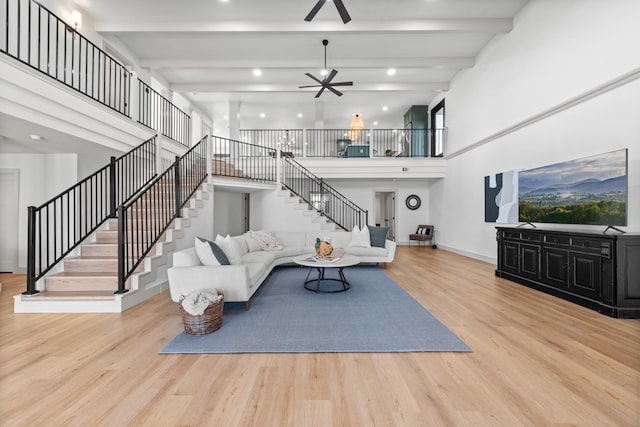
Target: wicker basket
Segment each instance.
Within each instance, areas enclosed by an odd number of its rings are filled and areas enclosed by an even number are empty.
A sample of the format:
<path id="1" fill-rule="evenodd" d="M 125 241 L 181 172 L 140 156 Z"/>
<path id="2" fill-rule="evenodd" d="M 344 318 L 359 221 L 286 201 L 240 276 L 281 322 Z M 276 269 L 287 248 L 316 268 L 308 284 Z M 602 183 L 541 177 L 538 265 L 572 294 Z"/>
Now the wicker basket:
<path id="1" fill-rule="evenodd" d="M 182 302 L 185 297 L 183 294 L 180 299 L 179 306 L 185 330 L 186 333 L 190 335 L 207 335 L 221 328 L 224 302 L 224 295 L 220 290 L 218 294 L 223 296 L 223 298 L 219 302 L 210 303 L 202 315 L 193 315 L 187 312 L 182 306 Z"/>

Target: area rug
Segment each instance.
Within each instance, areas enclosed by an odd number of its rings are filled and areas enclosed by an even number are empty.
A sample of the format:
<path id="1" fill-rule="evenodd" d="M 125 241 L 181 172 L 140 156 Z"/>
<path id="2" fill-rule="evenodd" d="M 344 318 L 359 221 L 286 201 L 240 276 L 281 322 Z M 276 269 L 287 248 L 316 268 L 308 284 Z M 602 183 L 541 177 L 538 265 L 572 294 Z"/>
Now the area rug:
<path id="1" fill-rule="evenodd" d="M 468 352 L 472 350 L 375 265 L 344 268 L 344 273 L 351 286 L 346 292 L 334 293 L 315 293 L 305 289 L 303 283 L 308 272 L 307 268 L 285 267 L 277 268 L 251 299 L 251 310 L 245 311 L 242 303 L 225 303 L 222 326 L 217 332 L 203 336 L 190 336 L 183 331 L 161 349 L 160 354 L 195 353 L 275 353 L 338 352 Z M 326 278 L 338 273 L 327 269 Z"/>

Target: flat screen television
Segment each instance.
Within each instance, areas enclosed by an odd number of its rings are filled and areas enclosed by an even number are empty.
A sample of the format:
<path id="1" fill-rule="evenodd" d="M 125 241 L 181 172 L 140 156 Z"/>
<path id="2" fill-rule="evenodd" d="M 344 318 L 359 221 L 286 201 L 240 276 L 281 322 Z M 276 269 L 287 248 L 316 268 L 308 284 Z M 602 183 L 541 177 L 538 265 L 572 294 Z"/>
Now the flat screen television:
<path id="1" fill-rule="evenodd" d="M 533 223 L 584 224 L 594 225 L 627 226 L 628 185 L 627 174 L 627 149 L 615 151 L 532 169 L 520 171 L 518 175 L 518 183 L 519 221 Z"/>

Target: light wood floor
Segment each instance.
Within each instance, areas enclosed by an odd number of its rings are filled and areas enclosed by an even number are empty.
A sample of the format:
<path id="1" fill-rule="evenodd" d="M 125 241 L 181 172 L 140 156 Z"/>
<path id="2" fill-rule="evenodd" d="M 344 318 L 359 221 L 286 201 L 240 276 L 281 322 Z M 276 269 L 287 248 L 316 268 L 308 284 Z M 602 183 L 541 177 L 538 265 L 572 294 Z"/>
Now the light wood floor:
<path id="1" fill-rule="evenodd" d="M 472 348 L 473 353 L 184 355 L 157 355 L 157 351 L 182 328 L 179 312 L 166 292 L 122 314 L 12 314 L 12 296 L 24 290 L 24 276 L 0 275 L 0 426 L 123 426 L 127 425 L 308 426 L 640 426 L 640 320 L 616 320 L 494 276 L 494 266 L 437 249 L 399 247 L 395 263 L 383 270 Z"/>

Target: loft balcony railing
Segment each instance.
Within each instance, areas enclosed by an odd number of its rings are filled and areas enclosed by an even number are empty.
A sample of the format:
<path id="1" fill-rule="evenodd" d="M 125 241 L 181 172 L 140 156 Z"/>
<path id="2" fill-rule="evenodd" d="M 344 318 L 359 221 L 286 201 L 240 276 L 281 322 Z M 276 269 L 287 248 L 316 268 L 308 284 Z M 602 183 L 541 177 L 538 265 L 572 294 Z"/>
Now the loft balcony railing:
<path id="1" fill-rule="evenodd" d="M 27 290 L 23 293 L 29 295 L 37 293 L 36 282 L 72 251 L 86 238 L 108 219 L 115 216 L 117 207 L 135 194 L 156 175 L 155 169 L 156 157 L 156 142 L 154 137 L 119 158 L 112 157 L 109 164 L 38 207 L 28 206 Z"/>
<path id="2" fill-rule="evenodd" d="M 189 146 L 190 136 L 190 116 L 175 105 L 144 82 L 139 79 L 139 116 L 138 121 L 142 124 L 183 145 Z"/>
<path id="3" fill-rule="evenodd" d="M 143 261 L 175 218 L 181 217 L 181 210 L 207 177 L 207 144 L 208 138 L 206 136 L 181 157 L 176 156 L 174 164 L 159 175 L 131 200 L 119 206 L 118 211 L 118 288 L 116 293 L 121 294 L 127 292 L 126 281 Z"/>
<path id="4" fill-rule="evenodd" d="M 323 158 L 338 157 L 342 158 L 351 157 L 442 157 L 444 152 L 444 129 L 366 129 L 360 130 L 338 129 L 280 129 L 276 130 L 266 129 L 242 129 L 240 133 L 240 139 L 244 142 L 263 145 L 273 150 L 280 148 L 287 157 L 308 157 Z"/>
<path id="5" fill-rule="evenodd" d="M 212 175 L 239 178 L 259 182 L 276 182 L 277 178 L 277 153 L 276 148 L 218 137 L 212 137 Z"/>
<path id="6" fill-rule="evenodd" d="M 34 0 L 0 0 L 0 51 L 42 73 L 124 115 L 129 116 L 131 73 L 116 60 L 83 36 L 41 4 Z"/>
<path id="7" fill-rule="evenodd" d="M 186 146 L 190 146 L 190 116 L 139 79 L 132 82 L 132 74 L 127 68 L 37 1 L 33 0 L 0 0 L 0 52 L 32 68 L 119 113 L 131 118 L 130 106 L 132 97 L 138 97 L 138 121 L 161 134 Z"/>

